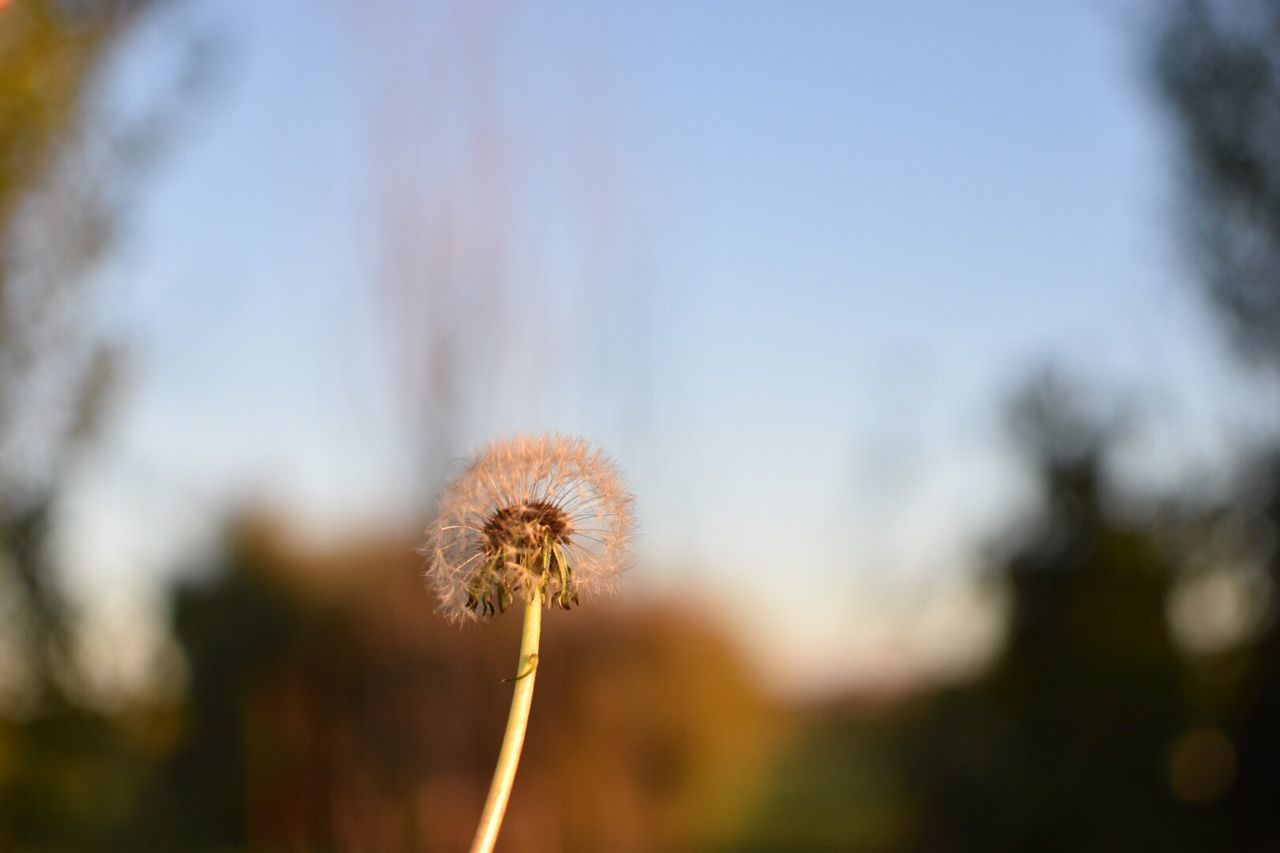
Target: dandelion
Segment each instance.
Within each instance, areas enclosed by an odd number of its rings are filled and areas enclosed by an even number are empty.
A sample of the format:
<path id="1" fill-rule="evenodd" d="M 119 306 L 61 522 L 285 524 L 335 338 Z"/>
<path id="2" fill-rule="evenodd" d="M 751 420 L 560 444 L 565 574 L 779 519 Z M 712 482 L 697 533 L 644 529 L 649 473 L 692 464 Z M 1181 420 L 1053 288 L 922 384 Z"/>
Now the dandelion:
<path id="1" fill-rule="evenodd" d="M 502 613 L 518 599 L 524 602 L 524 624 L 512 705 L 497 767 L 472 848 L 473 853 L 492 851 L 503 816 L 523 744 L 536 672 L 542 608 L 549 607 L 572 608 L 586 595 L 611 587 L 615 577 L 628 563 L 632 500 L 611 462 L 583 440 L 559 437 L 520 437 L 492 444 L 482 451 L 447 489 L 423 550 L 429 560 L 427 578 L 439 598 L 441 611 L 454 621 L 486 619 Z"/>

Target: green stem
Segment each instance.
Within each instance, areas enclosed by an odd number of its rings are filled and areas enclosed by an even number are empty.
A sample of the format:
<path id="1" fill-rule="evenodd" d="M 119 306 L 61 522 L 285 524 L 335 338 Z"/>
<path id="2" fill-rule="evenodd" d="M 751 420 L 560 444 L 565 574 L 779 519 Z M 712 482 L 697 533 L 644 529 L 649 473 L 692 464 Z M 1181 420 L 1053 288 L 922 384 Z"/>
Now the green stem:
<path id="1" fill-rule="evenodd" d="M 527 726 L 536 673 L 542 612 L 541 590 L 534 590 L 525 604 L 523 629 L 513 697 L 506 730 L 489 792 L 471 848 L 471 853 L 489 853 L 493 850 L 504 815 L 517 769 Z"/>

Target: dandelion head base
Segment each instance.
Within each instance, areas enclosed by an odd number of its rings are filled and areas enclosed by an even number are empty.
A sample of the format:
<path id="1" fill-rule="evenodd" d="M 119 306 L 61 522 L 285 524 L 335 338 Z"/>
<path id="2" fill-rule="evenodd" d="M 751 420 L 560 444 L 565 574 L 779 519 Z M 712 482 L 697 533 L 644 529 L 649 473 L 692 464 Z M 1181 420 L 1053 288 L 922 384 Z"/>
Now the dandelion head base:
<path id="1" fill-rule="evenodd" d="M 442 495 L 438 517 L 429 529 L 423 552 L 428 557 L 427 580 L 438 594 L 442 612 L 454 619 L 486 618 L 505 611 L 517 598 L 567 609 L 578 604 L 581 593 L 611 588 L 614 576 L 628 565 L 632 499 L 611 462 L 581 439 L 548 436 L 515 438 L 492 444 L 479 453 Z"/>
<path id="2" fill-rule="evenodd" d="M 503 612 L 515 600 L 517 593 L 529 600 L 536 594 L 548 603 L 567 609 L 579 602 L 573 571 L 564 549 L 573 530 L 570 520 L 563 510 L 544 500 L 496 508 L 489 516 L 484 526 L 483 564 L 468 583 L 466 607 L 477 615 L 491 616 Z"/>

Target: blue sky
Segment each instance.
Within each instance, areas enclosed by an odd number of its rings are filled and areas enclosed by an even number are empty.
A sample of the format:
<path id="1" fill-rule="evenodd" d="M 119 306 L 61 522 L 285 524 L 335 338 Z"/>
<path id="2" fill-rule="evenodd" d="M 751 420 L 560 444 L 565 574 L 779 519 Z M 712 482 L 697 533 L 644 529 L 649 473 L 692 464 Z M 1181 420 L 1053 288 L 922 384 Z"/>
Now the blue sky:
<path id="1" fill-rule="evenodd" d="M 1019 380 L 1050 357 L 1141 405 L 1147 427 L 1125 459 L 1133 473 L 1165 484 L 1219 462 L 1239 432 L 1270 426 L 1250 384 L 1236 374 L 1190 289 L 1174 231 L 1175 169 L 1166 127 L 1142 76 L 1141 33 L 1132 7 L 1066 0 L 1034 4 L 953 1 L 919 6 L 880 3 L 522 4 L 470 14 L 433 4 L 195 3 L 142 32 L 120 65 L 113 91 L 121 105 L 143 100 L 175 61 L 175 32 L 212 32 L 222 47 L 218 86 L 190 111 L 182 138 L 141 194 L 124 247 L 103 275 L 105 325 L 131 344 L 130 379 L 76 510 L 93 585 L 111 590 L 126 614 L 207 534 L 207 521 L 230 502 L 252 498 L 289 506 L 312 531 L 356 529 L 385 519 L 408 525 L 427 512 L 406 447 L 431 425 L 408 419 L 388 345 L 387 280 L 428 281 L 388 262 L 387 232 L 406 202 L 423 217 L 414 250 L 439 243 L 443 207 L 455 215 L 453 288 L 496 280 L 508 303 L 501 323 L 456 320 L 468 393 L 455 418 L 465 447 L 512 430 L 557 429 L 589 435 L 612 450 L 636 486 L 642 523 L 636 593 L 686 594 L 713 602 L 778 685 L 808 687 L 897 671 L 934 672 L 965 664 L 991 639 L 992 613 L 968 583 L 976 546 L 1031 499 L 1000 428 L 1000 406 Z M 477 138 L 496 147 L 487 160 L 470 159 Z"/>

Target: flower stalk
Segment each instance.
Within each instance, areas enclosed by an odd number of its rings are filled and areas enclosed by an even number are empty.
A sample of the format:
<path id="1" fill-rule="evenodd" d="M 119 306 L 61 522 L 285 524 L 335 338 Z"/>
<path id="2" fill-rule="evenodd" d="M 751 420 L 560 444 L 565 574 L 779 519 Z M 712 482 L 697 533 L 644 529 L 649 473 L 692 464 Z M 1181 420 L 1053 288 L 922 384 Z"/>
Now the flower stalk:
<path id="1" fill-rule="evenodd" d="M 516 773 L 526 732 L 536 675 L 542 611 L 542 596 L 536 593 L 528 596 L 525 603 L 522 635 L 513 696 L 506 729 L 489 791 L 471 848 L 471 853 L 492 853 L 505 812 Z"/>
<path id="2" fill-rule="evenodd" d="M 524 625 L 508 722 L 488 796 L 471 848 L 472 853 L 492 852 L 509 799 L 526 732 L 538 662 L 538 650 L 543 608 L 572 609 L 593 593 L 611 589 L 614 578 L 629 564 L 632 499 L 616 469 L 601 452 L 579 439 L 550 436 L 538 438 L 519 436 L 487 446 L 446 489 L 422 551 L 429 559 L 426 577 L 440 599 L 440 611 L 453 620 L 487 620 L 502 614 L 518 600 L 524 603 Z"/>

